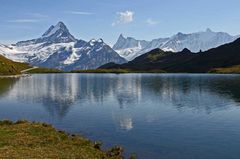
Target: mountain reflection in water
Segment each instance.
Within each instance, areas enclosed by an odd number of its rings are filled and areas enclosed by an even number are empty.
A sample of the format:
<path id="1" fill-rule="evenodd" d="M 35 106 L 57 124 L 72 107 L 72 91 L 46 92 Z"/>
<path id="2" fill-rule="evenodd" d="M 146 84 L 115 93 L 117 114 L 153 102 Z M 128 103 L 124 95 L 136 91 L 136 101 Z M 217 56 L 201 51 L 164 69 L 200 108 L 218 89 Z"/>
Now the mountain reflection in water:
<path id="1" fill-rule="evenodd" d="M 88 137 L 94 140 L 100 140 L 104 142 L 105 146 L 122 145 L 125 149 L 127 154 L 135 152 L 144 159 L 161 158 L 184 159 L 196 156 L 200 159 L 208 159 L 219 158 L 217 159 L 235 158 L 240 155 L 238 148 L 240 145 L 240 127 L 239 129 L 240 113 L 240 75 L 181 74 L 72 74 L 38 74 L 26 78 L 14 79 L 0 79 L 0 118 L 13 120 L 24 119 L 35 121 L 41 121 L 50 123 L 58 128 L 71 133 L 78 133 Z"/>
<path id="2" fill-rule="evenodd" d="M 142 76 L 141 74 L 137 75 L 97 75 L 89 74 L 85 75 L 71 74 L 65 74 L 63 75 L 35 75 L 31 77 L 18 79 L 0 79 L 0 97 L 4 97 L 8 93 L 13 99 L 21 101 L 26 101 L 33 104 L 36 103 L 41 103 L 48 112 L 53 116 L 57 115 L 60 119 L 64 117 L 75 103 L 82 104 L 86 101 L 93 103 L 103 104 L 106 99 L 115 98 L 118 103 L 114 103 L 121 109 L 125 107 L 131 107 L 142 101 L 145 101 L 146 99 L 161 102 L 170 102 L 172 106 L 180 110 L 185 106 L 197 111 L 206 111 L 206 113 L 210 113 L 216 109 L 226 109 L 228 105 L 224 105 L 224 101 L 230 99 L 238 103 L 240 100 L 240 78 L 233 75 L 226 76 L 222 75 L 204 75 L 200 76 L 196 75 L 172 75 L 168 74 L 164 75 L 152 75 Z M 214 99 L 214 103 L 212 103 L 212 99 Z"/>

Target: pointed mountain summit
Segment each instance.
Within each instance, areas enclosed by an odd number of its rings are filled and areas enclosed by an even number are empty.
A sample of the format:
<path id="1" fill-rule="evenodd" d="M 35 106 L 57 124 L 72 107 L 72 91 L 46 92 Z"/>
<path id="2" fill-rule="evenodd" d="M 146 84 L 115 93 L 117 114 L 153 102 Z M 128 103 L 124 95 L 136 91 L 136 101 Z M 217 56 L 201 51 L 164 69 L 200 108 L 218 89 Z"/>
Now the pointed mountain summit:
<path id="1" fill-rule="evenodd" d="M 49 29 L 41 36 L 43 37 L 48 36 L 50 32 L 54 29 L 54 26 L 52 24 Z"/>
<path id="2" fill-rule="evenodd" d="M 128 48 L 135 48 L 133 47 L 137 48 L 141 47 L 141 48 L 146 46 L 148 42 L 144 40 L 137 40 L 131 37 L 129 37 L 125 38 L 122 33 L 121 35 L 120 33 L 120 35 L 116 43 L 113 47 L 114 50 L 117 50 L 125 48 L 125 49 Z"/>
<path id="3" fill-rule="evenodd" d="M 76 41 L 76 40 L 73 35 L 71 35 L 65 24 L 63 22 L 59 22 L 54 26 L 52 25 L 42 36 L 43 40 L 45 38 L 49 38 L 47 39 L 57 42 L 62 42 L 64 43 Z"/>
<path id="4" fill-rule="evenodd" d="M 209 28 L 208 29 L 207 27 L 206 32 L 214 32 Z"/>
<path id="5" fill-rule="evenodd" d="M 51 44 L 54 43 L 64 43 L 75 42 L 77 41 L 73 35 L 71 35 L 71 34 L 64 23 L 62 22 L 58 22 L 55 26 L 51 25 L 49 29 L 42 35 L 42 37 L 35 39 L 25 41 L 21 41 L 16 44 L 18 46 L 24 46 L 32 44 L 45 43 Z"/>
<path id="6" fill-rule="evenodd" d="M 66 26 L 63 22 L 58 22 L 55 26 L 51 25 L 49 29 L 41 36 L 43 37 L 47 37 L 53 35 L 51 34 L 55 34 L 58 30 L 61 30 L 63 32 L 68 32 L 69 34 L 69 31 Z"/>
<path id="7" fill-rule="evenodd" d="M 41 36 L 44 37 L 48 37 L 53 35 L 57 33 L 66 33 L 71 35 L 66 25 L 62 22 L 58 22 L 55 26 L 53 25 L 51 25 L 49 29 Z"/>
<path id="8" fill-rule="evenodd" d="M 120 34 L 119 38 L 117 39 L 120 40 L 125 40 L 126 38 L 122 35 L 124 34 Z"/>
<path id="9" fill-rule="evenodd" d="M 125 38 L 122 33 L 121 35 L 120 33 L 120 35 L 117 41 L 113 47 L 114 50 L 118 53 L 119 53 L 120 56 L 126 58 L 124 59 L 130 60 L 132 59 L 134 54 L 131 53 L 136 52 L 137 52 L 144 48 L 148 45 L 149 42 L 144 40 L 137 40 L 131 37 L 129 37 Z"/>
<path id="10" fill-rule="evenodd" d="M 113 47 L 114 50 L 116 50 L 120 49 L 124 47 L 123 45 L 126 43 L 126 38 L 122 35 L 124 34 L 120 34 L 120 36 L 119 36 L 117 41 Z"/>

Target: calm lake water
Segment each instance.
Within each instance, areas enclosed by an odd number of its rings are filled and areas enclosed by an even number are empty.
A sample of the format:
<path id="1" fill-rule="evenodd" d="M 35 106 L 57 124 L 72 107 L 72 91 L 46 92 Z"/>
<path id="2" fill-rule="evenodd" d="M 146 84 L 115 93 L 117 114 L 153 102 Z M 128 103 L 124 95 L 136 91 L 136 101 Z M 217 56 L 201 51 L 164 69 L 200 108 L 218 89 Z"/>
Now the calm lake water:
<path id="1" fill-rule="evenodd" d="M 52 74 L 50 75 L 34 75 L 30 77 L 15 79 L 0 79 L 0 119 L 9 119 L 13 120 L 24 119 L 47 122 L 52 124 L 59 129 L 65 130 L 71 133 L 79 133 L 91 139 L 104 141 L 105 147 L 116 145 L 123 145 L 127 155 L 135 152 L 140 159 L 239 159 L 240 153 L 240 76 L 236 75 L 168 74 L 123 74 L 119 75 L 113 74 Z"/>

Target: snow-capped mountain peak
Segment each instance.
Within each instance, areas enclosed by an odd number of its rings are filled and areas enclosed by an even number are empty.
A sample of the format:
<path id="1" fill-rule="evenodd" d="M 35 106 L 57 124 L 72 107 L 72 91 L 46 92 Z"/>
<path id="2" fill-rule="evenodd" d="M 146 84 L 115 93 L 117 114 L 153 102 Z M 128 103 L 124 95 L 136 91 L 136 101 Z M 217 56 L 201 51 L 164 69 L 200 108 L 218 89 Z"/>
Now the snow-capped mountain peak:
<path id="1" fill-rule="evenodd" d="M 122 35 L 124 34 L 120 34 L 118 38 L 118 41 L 126 40 L 126 38 Z"/>
<path id="2" fill-rule="evenodd" d="M 122 33 L 121 35 L 120 33 L 120 35 L 116 43 L 113 47 L 114 50 L 117 50 L 129 48 L 139 47 L 139 44 L 141 47 L 145 47 L 146 46 L 148 42 L 144 40 L 137 40 L 131 37 L 129 37 L 125 38 Z"/>
<path id="3" fill-rule="evenodd" d="M 93 45 L 96 43 L 104 43 L 102 39 L 92 39 L 88 42 Z"/>
<path id="4" fill-rule="evenodd" d="M 58 22 L 54 27 L 53 25 L 42 35 L 42 39 L 50 39 L 56 42 L 56 41 L 61 42 L 72 42 L 76 41 L 76 40 L 72 34 L 71 36 L 71 34 L 66 26 L 63 22 Z"/>
<path id="5" fill-rule="evenodd" d="M 198 53 L 200 50 L 205 51 L 212 48 L 217 47 L 226 43 L 227 43 L 231 42 L 235 40 L 240 36 L 232 36 L 227 33 L 221 32 L 215 32 L 208 28 L 204 31 L 203 31 L 192 33 L 187 34 L 180 32 L 168 38 L 163 38 L 155 39 L 151 41 L 146 43 L 148 45 L 141 45 L 141 47 L 137 47 L 137 45 L 135 42 L 134 44 L 132 40 L 129 39 L 134 39 L 134 43 L 135 41 L 140 41 L 133 38 L 124 38 L 121 34 L 117 42 L 114 46 L 113 48 L 117 53 L 118 51 L 119 55 L 127 59 L 127 60 L 131 60 L 137 57 L 154 49 L 159 48 L 165 51 L 180 52 L 185 48 L 189 49 L 192 52 Z"/>
<path id="6" fill-rule="evenodd" d="M 97 40 L 99 43 L 104 43 L 104 42 L 102 38 L 101 38 Z"/>
<path id="7" fill-rule="evenodd" d="M 93 39 L 91 40 L 85 45 L 84 49 L 88 51 L 87 52 L 88 54 L 93 51 L 96 53 L 97 52 L 98 52 L 104 48 L 104 46 L 110 47 L 105 43 L 104 43 L 103 39 L 99 39 L 95 40 L 97 39 Z"/>
<path id="8" fill-rule="evenodd" d="M 69 31 L 66 26 L 63 22 L 58 22 L 54 27 L 53 25 L 51 26 L 50 27 L 42 36 L 43 37 L 49 37 L 57 33 L 58 31 L 58 34 L 63 33 L 70 34 Z"/>
<path id="9" fill-rule="evenodd" d="M 31 44 L 35 44 L 46 43 L 48 46 L 48 44 L 57 43 L 64 43 L 75 42 L 77 41 L 74 37 L 69 31 L 66 26 L 63 22 L 58 22 L 55 26 L 51 25 L 49 29 L 39 38 L 25 41 L 21 41 L 15 44 L 18 46 L 26 46 Z"/>
<path id="10" fill-rule="evenodd" d="M 49 29 L 41 36 L 43 37 L 47 37 L 54 28 L 54 26 L 52 24 Z"/>
<path id="11" fill-rule="evenodd" d="M 127 62 L 126 60 L 118 55 L 116 52 L 101 39 L 97 40 L 93 39 L 88 42 L 81 40 L 75 39 L 70 33 L 66 26 L 63 22 L 58 22 L 55 26 L 51 25 L 49 29 L 40 37 L 35 39 L 25 41 L 21 41 L 15 44 L 8 46 L 0 45 L 0 54 L 6 56 L 6 57 L 16 61 L 27 62 L 31 64 L 31 65 L 44 67 L 55 68 L 66 70 L 85 69 L 95 69 L 102 65 L 110 62 L 121 63 Z"/>
<path id="12" fill-rule="evenodd" d="M 119 53 L 119 55 L 123 57 L 128 60 L 131 60 L 134 55 L 133 54 L 134 52 L 138 52 L 139 51 L 147 46 L 149 42 L 144 40 L 137 40 L 131 37 L 129 37 L 125 38 L 122 33 L 121 35 L 120 33 L 120 35 L 116 43 L 113 47 L 114 50 Z"/>

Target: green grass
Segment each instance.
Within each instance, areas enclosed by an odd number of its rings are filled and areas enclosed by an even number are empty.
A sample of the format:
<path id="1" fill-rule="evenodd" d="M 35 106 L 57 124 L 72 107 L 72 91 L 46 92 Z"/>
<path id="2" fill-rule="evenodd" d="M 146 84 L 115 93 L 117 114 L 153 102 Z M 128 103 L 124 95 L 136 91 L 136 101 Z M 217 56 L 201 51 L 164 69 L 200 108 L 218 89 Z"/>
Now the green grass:
<path id="1" fill-rule="evenodd" d="M 23 159 L 27 158 L 50 159 L 112 159 L 123 159 L 122 155 L 123 149 L 120 147 L 114 147 L 106 151 L 100 150 L 101 143 L 97 142 L 93 142 L 81 136 L 68 134 L 62 131 L 58 131 L 52 126 L 48 124 L 42 123 L 32 123 L 25 121 L 18 121 L 15 123 L 6 120 L 4 121 L 0 121 L 0 158 L 12 158 Z"/>
<path id="2" fill-rule="evenodd" d="M 63 73 L 65 72 L 57 69 L 45 68 L 37 68 L 32 70 L 31 70 L 26 73 L 30 73 L 33 74 L 48 73 Z"/>
<path id="3" fill-rule="evenodd" d="M 240 65 L 236 65 L 234 66 L 223 68 L 219 68 L 213 69 L 210 71 L 209 72 L 209 73 L 213 73 L 228 74 L 240 74 Z"/>
<path id="4" fill-rule="evenodd" d="M 71 73 L 129 73 L 130 71 L 129 70 L 119 69 L 97 69 L 93 70 L 79 70 L 71 71 Z"/>
<path id="5" fill-rule="evenodd" d="M 158 54 L 149 54 L 147 58 L 151 61 L 155 61 L 159 59 L 161 57 L 166 56 L 164 54 L 160 53 Z"/>
<path id="6" fill-rule="evenodd" d="M 21 74 L 21 72 L 22 70 L 30 68 L 31 66 L 28 65 L 30 64 L 15 62 L 10 60 L 0 55 L 0 75 L 17 75 Z"/>

